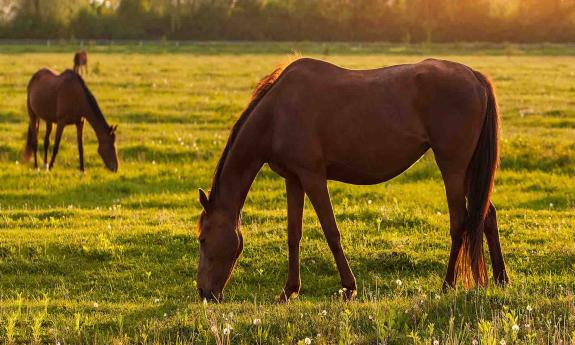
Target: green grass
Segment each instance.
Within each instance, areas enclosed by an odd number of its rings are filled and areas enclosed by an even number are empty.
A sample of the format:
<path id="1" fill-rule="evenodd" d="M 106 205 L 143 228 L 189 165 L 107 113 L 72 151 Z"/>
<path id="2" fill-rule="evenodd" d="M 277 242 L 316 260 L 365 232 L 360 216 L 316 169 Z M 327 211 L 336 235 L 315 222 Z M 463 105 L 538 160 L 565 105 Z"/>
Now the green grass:
<path id="1" fill-rule="evenodd" d="M 346 304 L 338 298 L 339 276 L 312 208 L 306 200 L 302 249 L 302 288 L 300 297 L 287 305 L 274 305 L 287 273 L 286 203 L 283 180 L 266 168 L 257 176 L 241 216 L 246 247 L 226 291 L 226 304 L 202 305 L 195 288 L 198 243 L 194 237 L 198 212 L 197 187 L 207 188 L 231 125 L 248 101 L 253 85 L 287 57 L 291 44 L 252 43 L 178 47 L 162 45 L 152 47 L 108 46 L 91 48 L 88 83 L 110 123 L 118 124 L 120 173 L 107 173 L 96 151 L 95 136 L 90 128 L 85 132 L 86 173 L 79 174 L 74 127 L 66 128 L 54 171 L 47 173 L 18 163 L 26 132 L 25 88 L 29 78 L 42 65 L 61 70 L 71 65 L 73 46 L 0 46 L 0 67 L 0 341 L 7 343 L 214 343 L 227 340 L 222 328 L 231 324 L 230 343 L 298 343 L 309 337 L 313 344 L 354 343 L 431 344 L 435 338 L 442 344 L 470 344 L 473 339 L 489 344 L 507 343 L 568 344 L 575 338 L 575 77 L 575 59 L 571 46 L 492 46 L 470 45 L 424 46 L 292 44 L 305 55 L 322 58 L 349 68 L 369 68 L 418 61 L 430 55 L 463 62 L 493 77 L 502 113 L 502 159 L 493 200 L 497 208 L 502 245 L 512 284 L 504 290 L 491 286 L 485 290 L 440 292 L 450 246 L 447 207 L 440 175 L 429 153 L 399 178 L 377 186 L 361 187 L 330 182 L 330 190 L 347 255 L 358 282 L 358 300 Z M 218 337 L 209 329 L 216 326 Z"/>

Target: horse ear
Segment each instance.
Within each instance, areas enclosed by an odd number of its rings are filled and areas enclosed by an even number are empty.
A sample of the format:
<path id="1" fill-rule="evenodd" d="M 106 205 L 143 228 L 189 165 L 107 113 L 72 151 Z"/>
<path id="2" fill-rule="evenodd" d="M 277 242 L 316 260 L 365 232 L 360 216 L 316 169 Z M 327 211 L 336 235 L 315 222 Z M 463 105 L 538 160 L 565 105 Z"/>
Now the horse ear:
<path id="1" fill-rule="evenodd" d="M 207 196 L 205 192 L 201 189 L 199 189 L 199 199 L 200 203 L 203 207 L 206 212 L 208 211 L 209 205 L 209 201 Z"/>
<path id="2" fill-rule="evenodd" d="M 117 125 L 112 125 L 114 126 L 110 126 L 110 133 L 115 133 L 117 129 Z"/>

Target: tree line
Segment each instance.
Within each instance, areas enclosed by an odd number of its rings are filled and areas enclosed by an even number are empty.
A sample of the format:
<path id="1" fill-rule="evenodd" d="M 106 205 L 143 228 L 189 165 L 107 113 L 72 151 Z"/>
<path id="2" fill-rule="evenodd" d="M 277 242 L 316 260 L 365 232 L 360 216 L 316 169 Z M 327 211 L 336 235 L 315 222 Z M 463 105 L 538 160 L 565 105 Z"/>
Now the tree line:
<path id="1" fill-rule="evenodd" d="M 322 41 L 442 42 L 465 41 L 516 42 L 575 42 L 575 0 L 0 0 L 0 38 L 123 39 L 219 40 Z"/>

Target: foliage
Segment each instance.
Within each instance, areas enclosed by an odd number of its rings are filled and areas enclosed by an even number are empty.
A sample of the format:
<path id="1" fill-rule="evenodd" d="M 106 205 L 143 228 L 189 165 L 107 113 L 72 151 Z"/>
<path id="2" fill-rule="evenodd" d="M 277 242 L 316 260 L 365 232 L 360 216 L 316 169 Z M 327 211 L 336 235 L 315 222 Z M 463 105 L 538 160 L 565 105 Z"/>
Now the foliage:
<path id="1" fill-rule="evenodd" d="M 314 0 L 89 0 L 15 0 L 7 4 L 0 3 L 6 13 L 0 13 L 0 38 L 162 39 L 185 40 L 285 40 L 426 42 L 466 41 L 571 42 L 575 36 L 575 0 L 569 0 Z"/>

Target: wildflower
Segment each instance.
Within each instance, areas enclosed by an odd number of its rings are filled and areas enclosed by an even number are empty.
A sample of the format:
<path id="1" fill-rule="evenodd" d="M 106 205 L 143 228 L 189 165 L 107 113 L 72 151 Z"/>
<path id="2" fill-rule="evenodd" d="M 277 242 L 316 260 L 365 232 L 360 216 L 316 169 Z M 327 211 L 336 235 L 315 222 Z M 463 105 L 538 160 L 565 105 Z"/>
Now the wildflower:
<path id="1" fill-rule="evenodd" d="M 327 311 L 325 310 L 324 309 L 321 313 L 322 316 L 326 316 L 327 315 Z"/>
<path id="2" fill-rule="evenodd" d="M 208 304 L 207 300 L 205 297 L 203 300 L 203 304 L 206 305 Z"/>
<path id="3" fill-rule="evenodd" d="M 523 326 L 527 329 L 531 328 L 530 327 L 530 324 L 526 324 Z"/>
<path id="4" fill-rule="evenodd" d="M 99 306 L 100 305 L 96 302 L 93 303 L 94 308 L 98 308 Z"/>
<path id="5" fill-rule="evenodd" d="M 402 284 L 402 281 L 399 279 L 397 279 L 395 283 L 399 286 L 403 285 Z"/>
<path id="6" fill-rule="evenodd" d="M 500 344 L 501 345 L 506 345 L 506 341 L 503 339 L 501 339 Z"/>
<path id="7" fill-rule="evenodd" d="M 167 317 L 167 313 L 164 313 L 163 316 L 166 317 Z"/>
<path id="8" fill-rule="evenodd" d="M 531 312 L 532 311 L 532 307 L 529 305 L 527 305 L 527 308 L 526 308 L 528 312 Z"/>
<path id="9" fill-rule="evenodd" d="M 229 335 L 231 331 L 231 327 L 229 325 L 225 327 L 223 331 L 223 334 L 227 336 L 228 335 Z"/>
<path id="10" fill-rule="evenodd" d="M 155 298 L 154 301 L 154 303 L 158 304 L 160 302 L 159 298 Z"/>
<path id="11" fill-rule="evenodd" d="M 439 345 L 439 340 L 434 339 L 436 340 L 433 341 L 433 345 Z"/>
<path id="12" fill-rule="evenodd" d="M 372 200 L 368 200 L 368 204 L 371 205 L 372 204 Z"/>
<path id="13" fill-rule="evenodd" d="M 342 289 L 339 289 L 338 292 L 340 295 L 344 292 L 343 291 Z"/>
<path id="14" fill-rule="evenodd" d="M 551 202 L 549 205 L 550 208 L 553 208 L 554 206 L 553 202 L 552 204 Z"/>
<path id="15" fill-rule="evenodd" d="M 518 332 L 520 328 L 519 325 L 515 324 L 512 326 L 512 330 L 515 332 Z"/>
<path id="16" fill-rule="evenodd" d="M 261 320 L 258 318 L 257 318 L 253 320 L 253 325 L 257 326 L 261 324 Z"/>
<path id="17" fill-rule="evenodd" d="M 308 337 L 307 336 L 304 340 L 304 344 L 308 345 L 312 343 L 311 339 Z"/>
<path id="18" fill-rule="evenodd" d="M 478 345 L 478 341 L 475 339 L 472 340 L 472 345 Z"/>
<path id="19" fill-rule="evenodd" d="M 369 320 L 373 320 L 373 316 L 371 315 L 368 316 Z"/>
<path id="20" fill-rule="evenodd" d="M 210 329 L 212 333 L 218 333 L 218 330 L 216 326 L 214 325 L 212 325 Z"/>

